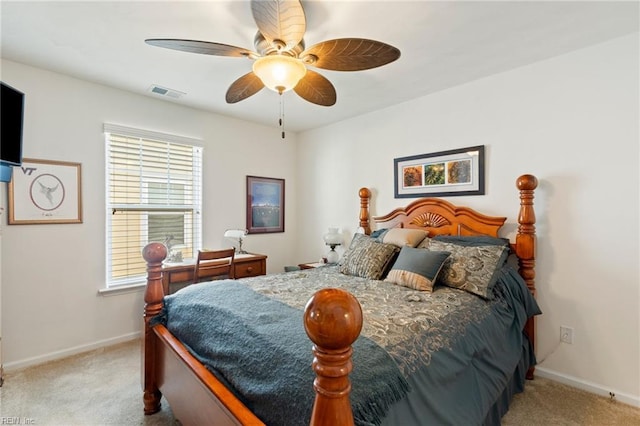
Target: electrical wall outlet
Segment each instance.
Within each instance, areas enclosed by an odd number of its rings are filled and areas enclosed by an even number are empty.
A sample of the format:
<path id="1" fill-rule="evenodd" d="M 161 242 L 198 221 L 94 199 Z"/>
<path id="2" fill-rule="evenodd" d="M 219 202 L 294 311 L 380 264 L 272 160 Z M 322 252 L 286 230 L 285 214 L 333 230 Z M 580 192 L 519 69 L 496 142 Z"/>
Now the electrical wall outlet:
<path id="1" fill-rule="evenodd" d="M 560 341 L 565 343 L 572 344 L 573 342 L 573 328 L 565 326 L 561 326 L 560 329 Z"/>

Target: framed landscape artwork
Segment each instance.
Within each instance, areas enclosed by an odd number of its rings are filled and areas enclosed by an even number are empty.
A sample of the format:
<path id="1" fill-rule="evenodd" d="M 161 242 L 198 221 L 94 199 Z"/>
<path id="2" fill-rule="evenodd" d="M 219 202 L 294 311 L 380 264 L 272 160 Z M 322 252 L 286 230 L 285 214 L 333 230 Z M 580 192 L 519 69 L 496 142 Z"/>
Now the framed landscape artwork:
<path id="1" fill-rule="evenodd" d="M 485 191 L 484 160 L 484 145 L 399 158 L 394 159 L 394 194 L 396 198 L 440 197 L 445 196 L 484 195 Z"/>
<path id="2" fill-rule="evenodd" d="M 251 176 L 247 176 L 247 202 L 246 225 L 249 234 L 284 232 L 284 212 L 285 208 L 284 201 L 285 179 Z"/>

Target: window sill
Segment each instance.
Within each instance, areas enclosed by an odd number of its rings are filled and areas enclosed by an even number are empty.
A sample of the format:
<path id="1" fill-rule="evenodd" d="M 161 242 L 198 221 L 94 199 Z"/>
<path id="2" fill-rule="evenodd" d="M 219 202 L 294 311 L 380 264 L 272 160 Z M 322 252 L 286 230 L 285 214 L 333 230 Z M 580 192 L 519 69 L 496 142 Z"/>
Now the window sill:
<path id="1" fill-rule="evenodd" d="M 146 283 L 140 283 L 125 285 L 114 287 L 99 289 L 97 294 L 104 296 L 110 296 L 119 294 L 123 294 L 142 291 L 146 288 Z"/>

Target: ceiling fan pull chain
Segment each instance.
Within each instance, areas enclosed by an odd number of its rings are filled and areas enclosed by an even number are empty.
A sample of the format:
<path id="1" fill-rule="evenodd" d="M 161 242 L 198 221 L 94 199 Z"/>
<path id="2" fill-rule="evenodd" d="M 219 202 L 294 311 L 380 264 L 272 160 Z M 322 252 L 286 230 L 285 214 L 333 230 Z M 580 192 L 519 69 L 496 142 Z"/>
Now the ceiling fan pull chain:
<path id="1" fill-rule="evenodd" d="M 285 139 L 284 115 L 284 100 L 283 95 L 284 94 L 280 93 L 280 115 L 279 124 L 281 128 L 281 135 L 282 139 Z"/>

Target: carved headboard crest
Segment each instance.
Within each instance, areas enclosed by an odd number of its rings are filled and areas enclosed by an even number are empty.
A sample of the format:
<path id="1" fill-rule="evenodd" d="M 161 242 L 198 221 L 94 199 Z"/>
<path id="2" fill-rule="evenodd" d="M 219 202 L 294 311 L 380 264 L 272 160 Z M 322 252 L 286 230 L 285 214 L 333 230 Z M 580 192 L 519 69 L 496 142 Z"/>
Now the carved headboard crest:
<path id="1" fill-rule="evenodd" d="M 436 213 L 431 212 L 427 212 L 419 215 L 413 218 L 409 223 L 420 227 L 427 227 L 436 228 L 452 224 L 451 222 L 441 215 Z"/>

